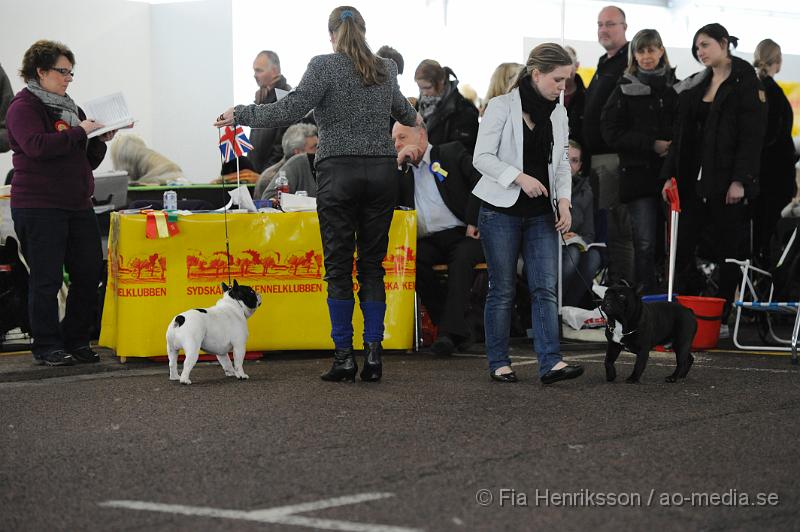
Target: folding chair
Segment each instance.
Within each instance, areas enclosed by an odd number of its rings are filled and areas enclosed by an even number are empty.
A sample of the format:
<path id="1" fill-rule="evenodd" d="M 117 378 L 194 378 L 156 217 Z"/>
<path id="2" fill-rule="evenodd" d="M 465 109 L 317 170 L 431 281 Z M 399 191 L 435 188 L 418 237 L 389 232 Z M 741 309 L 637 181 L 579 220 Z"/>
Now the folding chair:
<path id="1" fill-rule="evenodd" d="M 742 261 L 728 258 L 725 262 L 737 264 L 742 272 L 742 281 L 739 291 L 738 299 L 734 303 L 736 314 L 733 336 L 734 345 L 741 349 L 754 349 L 772 351 L 791 351 L 791 364 L 798 365 L 797 351 L 798 337 L 800 330 L 800 301 L 772 301 L 775 289 L 771 273 L 756 267 L 752 265 L 749 259 Z M 739 338 L 739 332 L 742 310 L 765 313 L 769 336 L 779 345 L 744 345 Z M 776 336 L 773 326 L 771 317 L 773 313 L 795 314 L 795 319 L 790 340 Z M 763 276 L 763 280 L 769 280 L 769 291 L 766 299 L 760 299 L 754 284 L 755 277 L 751 279 L 751 274 Z"/>

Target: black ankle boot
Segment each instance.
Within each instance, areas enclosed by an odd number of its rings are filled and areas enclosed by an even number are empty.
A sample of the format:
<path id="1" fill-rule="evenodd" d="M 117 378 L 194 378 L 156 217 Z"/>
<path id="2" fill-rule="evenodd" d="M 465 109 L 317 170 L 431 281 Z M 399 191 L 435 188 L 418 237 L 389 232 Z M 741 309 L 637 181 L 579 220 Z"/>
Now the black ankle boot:
<path id="1" fill-rule="evenodd" d="M 371 342 L 365 343 L 364 352 L 364 365 L 360 377 L 362 381 L 369 382 L 375 382 L 380 380 L 382 375 L 382 362 L 381 358 L 382 352 L 382 346 L 380 342 Z"/>
<path id="2" fill-rule="evenodd" d="M 341 349 L 337 348 L 334 352 L 334 361 L 331 369 L 327 372 L 321 375 L 321 379 L 327 381 L 341 381 L 348 380 L 353 383 L 358 369 L 355 361 L 352 348 L 347 348 Z"/>

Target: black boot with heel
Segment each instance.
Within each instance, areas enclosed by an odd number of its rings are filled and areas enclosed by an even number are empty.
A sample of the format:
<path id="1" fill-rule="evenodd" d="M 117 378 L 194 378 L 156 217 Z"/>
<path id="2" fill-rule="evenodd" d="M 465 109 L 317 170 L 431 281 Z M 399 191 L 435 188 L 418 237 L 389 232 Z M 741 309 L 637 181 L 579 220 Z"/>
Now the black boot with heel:
<path id="1" fill-rule="evenodd" d="M 382 346 L 381 342 L 367 342 L 364 347 L 364 365 L 360 377 L 362 381 L 369 382 L 376 382 L 380 380 L 382 376 Z"/>
<path id="2" fill-rule="evenodd" d="M 354 382 L 358 367 L 355 361 L 352 348 L 337 348 L 334 352 L 334 361 L 331 369 L 327 372 L 321 375 L 321 379 L 325 381 L 331 381 L 335 382 L 342 381 L 347 381 Z"/>

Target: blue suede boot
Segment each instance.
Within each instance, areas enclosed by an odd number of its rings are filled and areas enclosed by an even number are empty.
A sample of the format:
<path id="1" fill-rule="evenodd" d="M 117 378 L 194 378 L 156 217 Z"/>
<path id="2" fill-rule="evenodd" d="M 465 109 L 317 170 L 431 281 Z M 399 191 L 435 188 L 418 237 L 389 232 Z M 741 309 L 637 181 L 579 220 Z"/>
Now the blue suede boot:
<path id="1" fill-rule="evenodd" d="M 340 300 L 328 298 L 329 315 L 331 320 L 331 335 L 335 346 L 333 367 L 327 372 L 321 375 L 321 379 L 327 381 L 339 381 L 348 380 L 353 383 L 358 369 L 353 356 L 352 338 L 353 334 L 352 319 L 354 307 L 354 300 Z"/>

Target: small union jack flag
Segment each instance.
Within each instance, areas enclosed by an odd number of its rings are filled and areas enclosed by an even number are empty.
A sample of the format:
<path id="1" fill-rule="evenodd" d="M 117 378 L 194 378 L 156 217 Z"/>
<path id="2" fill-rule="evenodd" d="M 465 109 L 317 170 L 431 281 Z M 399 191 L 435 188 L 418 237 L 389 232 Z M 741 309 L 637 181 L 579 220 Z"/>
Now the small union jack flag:
<path id="1" fill-rule="evenodd" d="M 229 126 L 226 126 L 219 142 L 219 147 L 225 162 L 229 162 L 235 158 L 243 155 L 254 148 L 245 134 L 242 126 L 236 126 L 235 130 Z"/>

